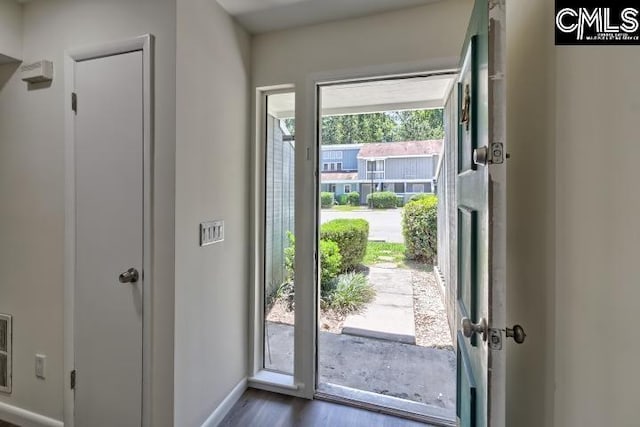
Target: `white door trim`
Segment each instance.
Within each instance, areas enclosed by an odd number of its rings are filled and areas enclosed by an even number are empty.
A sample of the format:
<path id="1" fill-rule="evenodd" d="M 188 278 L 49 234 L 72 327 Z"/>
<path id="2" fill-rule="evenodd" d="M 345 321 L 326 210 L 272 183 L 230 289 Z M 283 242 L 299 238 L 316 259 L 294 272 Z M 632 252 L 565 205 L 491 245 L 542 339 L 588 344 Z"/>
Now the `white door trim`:
<path id="1" fill-rule="evenodd" d="M 64 325 L 64 426 L 74 427 L 74 394 L 70 387 L 70 373 L 74 368 L 74 304 L 75 258 L 75 138 L 74 125 L 75 115 L 72 110 L 71 95 L 75 90 L 75 77 L 74 66 L 76 62 L 142 50 L 143 56 L 143 143 L 144 147 L 143 160 L 144 165 L 143 178 L 143 214 L 144 221 L 143 262 L 144 288 L 143 295 L 143 353 L 142 426 L 149 427 L 151 419 L 151 315 L 153 283 L 153 259 L 152 244 L 153 218 L 152 214 L 153 198 L 153 93 L 154 35 L 146 34 L 135 38 L 88 47 L 65 51 L 65 98 L 64 102 L 65 116 L 65 206 Z"/>

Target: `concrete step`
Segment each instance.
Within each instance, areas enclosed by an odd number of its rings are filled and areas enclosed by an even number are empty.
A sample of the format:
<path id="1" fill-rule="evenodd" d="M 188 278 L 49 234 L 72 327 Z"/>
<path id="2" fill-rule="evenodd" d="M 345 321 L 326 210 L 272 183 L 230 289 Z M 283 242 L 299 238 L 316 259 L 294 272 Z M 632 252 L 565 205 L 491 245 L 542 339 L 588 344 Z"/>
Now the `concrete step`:
<path id="1" fill-rule="evenodd" d="M 375 299 L 367 305 L 366 309 L 359 313 L 349 315 L 345 320 L 342 331 L 343 334 L 380 339 L 411 344 L 415 344 L 415 323 L 413 305 L 413 289 L 411 281 L 411 274 L 409 270 L 385 267 L 378 267 L 374 266 L 370 268 L 368 278 L 370 283 L 376 291 Z"/>

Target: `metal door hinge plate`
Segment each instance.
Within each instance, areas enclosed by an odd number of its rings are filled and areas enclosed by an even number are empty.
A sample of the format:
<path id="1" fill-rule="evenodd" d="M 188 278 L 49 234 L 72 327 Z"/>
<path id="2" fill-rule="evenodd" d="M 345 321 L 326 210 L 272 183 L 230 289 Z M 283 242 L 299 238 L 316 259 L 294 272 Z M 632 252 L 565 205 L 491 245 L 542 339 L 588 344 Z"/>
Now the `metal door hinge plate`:
<path id="1" fill-rule="evenodd" d="M 507 328 L 503 329 L 491 328 L 489 330 L 489 338 L 488 340 L 489 348 L 493 350 L 501 350 L 503 345 L 503 339 L 502 334 L 504 331 L 507 338 L 511 338 L 518 344 L 524 343 L 526 336 L 526 334 L 522 326 L 516 325 L 512 328 Z"/>
<path id="2" fill-rule="evenodd" d="M 497 142 L 495 142 L 491 144 L 491 163 L 496 164 L 500 164 L 504 163 L 504 148 L 503 143 Z"/>
<path id="3" fill-rule="evenodd" d="M 71 107 L 73 112 L 77 114 L 77 95 L 74 91 L 71 95 Z"/>
<path id="4" fill-rule="evenodd" d="M 75 390 L 76 380 L 76 370 L 72 370 L 70 374 L 70 388 L 73 390 Z"/>
<path id="5" fill-rule="evenodd" d="M 499 329 L 492 328 L 490 329 L 489 330 L 489 337 L 488 341 L 489 345 L 489 348 L 493 350 L 501 350 L 502 348 L 502 331 Z"/>

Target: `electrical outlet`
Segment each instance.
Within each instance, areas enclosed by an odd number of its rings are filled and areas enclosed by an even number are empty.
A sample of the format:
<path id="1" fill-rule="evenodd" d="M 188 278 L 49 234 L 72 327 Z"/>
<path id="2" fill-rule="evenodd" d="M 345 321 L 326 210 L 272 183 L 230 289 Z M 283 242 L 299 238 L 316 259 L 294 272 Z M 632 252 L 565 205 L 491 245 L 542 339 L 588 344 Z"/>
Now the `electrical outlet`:
<path id="1" fill-rule="evenodd" d="M 199 236 L 200 246 L 206 246 L 214 243 L 219 242 L 224 240 L 224 220 L 214 220 L 200 223 L 199 232 Z"/>
<path id="2" fill-rule="evenodd" d="M 35 373 L 36 377 L 41 379 L 45 379 L 46 375 L 46 355 L 38 354 L 36 354 L 35 359 Z"/>

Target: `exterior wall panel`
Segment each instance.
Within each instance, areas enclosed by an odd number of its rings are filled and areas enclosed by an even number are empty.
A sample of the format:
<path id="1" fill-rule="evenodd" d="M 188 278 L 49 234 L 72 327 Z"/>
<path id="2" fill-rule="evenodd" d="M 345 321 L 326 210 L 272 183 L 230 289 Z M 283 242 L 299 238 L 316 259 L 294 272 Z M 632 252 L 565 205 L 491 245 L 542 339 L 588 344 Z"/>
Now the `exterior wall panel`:
<path id="1" fill-rule="evenodd" d="M 294 158 L 295 152 L 293 144 L 288 141 L 283 141 L 283 133 L 280 127 L 279 120 L 269 116 L 267 121 L 266 204 L 265 221 L 266 219 L 265 246 L 265 293 L 268 298 L 284 281 L 286 273 L 284 265 L 284 251 L 288 246 L 288 232 L 294 232 Z"/>

